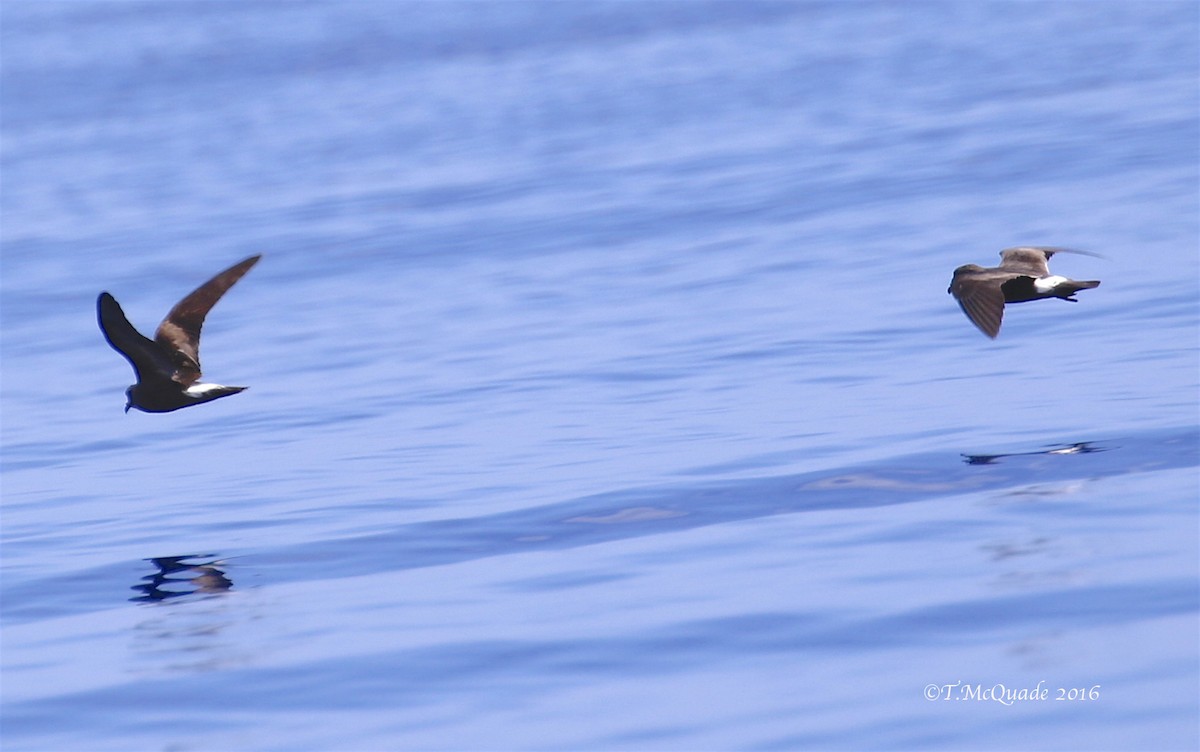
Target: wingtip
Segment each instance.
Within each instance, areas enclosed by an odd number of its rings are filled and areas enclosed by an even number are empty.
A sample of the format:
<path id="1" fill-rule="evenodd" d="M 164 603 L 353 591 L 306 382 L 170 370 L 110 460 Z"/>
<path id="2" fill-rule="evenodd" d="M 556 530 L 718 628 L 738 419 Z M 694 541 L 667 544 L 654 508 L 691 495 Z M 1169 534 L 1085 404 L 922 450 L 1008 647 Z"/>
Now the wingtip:
<path id="1" fill-rule="evenodd" d="M 1000 253 L 1001 257 L 1006 251 L 1013 251 L 1028 250 L 1042 252 L 1049 258 L 1057 253 L 1062 253 L 1088 256 L 1105 260 L 1111 260 L 1106 256 L 1096 252 L 1072 247 L 1056 246 L 1023 245 L 1004 249 Z"/>
<path id="2" fill-rule="evenodd" d="M 1092 251 L 1070 247 L 1057 247 L 1052 250 L 1057 252 L 1087 256 L 1104 260 L 1110 260 L 1108 256 Z"/>
<path id="3" fill-rule="evenodd" d="M 1000 330 L 998 326 L 994 331 L 985 328 L 984 324 L 972 320 L 972 322 L 976 327 L 979 332 L 991 340 L 995 340 L 998 336 Z"/>
<path id="4" fill-rule="evenodd" d="M 119 305 L 113 296 L 106 291 L 102 291 L 97 297 L 96 304 L 97 315 L 102 324 L 105 317 L 106 309 L 112 310 L 115 307 L 119 309 Z"/>

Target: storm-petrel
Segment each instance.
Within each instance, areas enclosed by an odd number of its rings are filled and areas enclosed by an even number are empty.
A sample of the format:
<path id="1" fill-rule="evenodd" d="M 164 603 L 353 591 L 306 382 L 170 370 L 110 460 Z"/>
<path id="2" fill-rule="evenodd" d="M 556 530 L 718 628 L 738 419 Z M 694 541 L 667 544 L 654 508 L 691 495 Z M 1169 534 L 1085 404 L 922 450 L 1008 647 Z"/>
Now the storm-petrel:
<path id="1" fill-rule="evenodd" d="M 1047 262 L 1055 253 L 1074 253 L 1092 256 L 1099 256 L 1085 251 L 1052 247 L 1018 247 L 1000 251 L 1002 261 L 998 267 L 986 268 L 973 264 L 962 265 L 955 270 L 948 292 L 953 295 L 968 318 L 988 337 L 995 338 L 999 333 L 1005 304 L 1023 302 L 1048 298 L 1058 298 L 1072 302 L 1078 302 L 1073 296 L 1077 291 L 1099 287 L 1100 281 L 1075 281 L 1062 276 L 1050 274 Z"/>
<path id="2" fill-rule="evenodd" d="M 200 333 L 207 313 L 231 286 L 237 282 L 261 257 L 255 254 L 213 277 L 176 304 L 157 328 L 154 341 L 146 338 L 130 324 L 116 300 L 107 292 L 100 293 L 97 303 L 99 325 L 108 343 L 132 364 L 138 381 L 126 390 L 127 401 L 125 413 L 132 407 L 147 412 L 168 412 L 235 394 L 247 388 L 199 382 L 201 371 L 198 353 Z"/>

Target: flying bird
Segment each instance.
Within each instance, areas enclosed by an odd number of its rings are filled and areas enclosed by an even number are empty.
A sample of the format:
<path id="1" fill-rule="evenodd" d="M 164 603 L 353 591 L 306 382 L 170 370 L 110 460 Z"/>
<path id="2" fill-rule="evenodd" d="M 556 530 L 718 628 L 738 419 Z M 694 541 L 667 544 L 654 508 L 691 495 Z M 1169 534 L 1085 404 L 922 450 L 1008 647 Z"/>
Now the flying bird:
<path id="1" fill-rule="evenodd" d="M 217 274 L 177 303 L 158 327 L 153 340 L 142 335 L 131 325 L 117 301 L 108 292 L 102 292 L 97 299 L 98 323 L 107 342 L 128 360 L 134 369 L 137 382 L 126 390 L 127 401 L 125 412 L 132 408 L 147 412 L 167 412 L 211 401 L 243 391 L 247 388 L 200 382 L 199 338 L 206 315 L 217 302 L 262 256 L 254 255 Z"/>
<path id="2" fill-rule="evenodd" d="M 986 268 L 973 264 L 962 265 L 955 270 L 948 292 L 953 295 L 968 318 L 988 337 L 995 338 L 1000 331 L 1004 305 L 1048 298 L 1057 298 L 1072 302 L 1078 302 L 1074 296 L 1077 291 L 1099 287 L 1100 281 L 1078 281 L 1050 273 L 1047 262 L 1055 253 L 1072 253 L 1100 257 L 1096 254 L 1072 249 L 1049 247 L 1018 247 L 1000 251 L 1001 262 L 998 267 Z"/>

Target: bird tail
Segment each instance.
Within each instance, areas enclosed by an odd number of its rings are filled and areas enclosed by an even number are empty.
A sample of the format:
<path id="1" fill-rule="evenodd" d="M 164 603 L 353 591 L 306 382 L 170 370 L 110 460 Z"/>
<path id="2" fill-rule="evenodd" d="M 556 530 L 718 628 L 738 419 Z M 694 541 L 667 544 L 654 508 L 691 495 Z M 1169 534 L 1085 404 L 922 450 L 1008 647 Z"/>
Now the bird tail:
<path id="1" fill-rule="evenodd" d="M 1097 288 L 1101 283 L 1098 281 L 1086 281 L 1072 280 L 1058 287 L 1058 297 L 1071 302 L 1078 302 L 1074 295 L 1080 290 Z"/>
<path id="2" fill-rule="evenodd" d="M 216 384 L 206 383 L 194 384 L 188 387 L 184 390 L 187 395 L 192 398 L 201 401 L 209 401 L 241 392 L 249 388 L 242 386 L 227 386 Z"/>

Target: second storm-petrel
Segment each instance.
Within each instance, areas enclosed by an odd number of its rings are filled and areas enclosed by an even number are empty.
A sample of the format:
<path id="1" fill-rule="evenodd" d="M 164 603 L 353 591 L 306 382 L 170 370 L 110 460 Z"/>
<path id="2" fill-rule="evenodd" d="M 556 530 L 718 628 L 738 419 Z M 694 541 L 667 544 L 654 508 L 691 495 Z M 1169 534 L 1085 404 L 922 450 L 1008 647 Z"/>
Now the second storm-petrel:
<path id="1" fill-rule="evenodd" d="M 247 388 L 199 382 L 201 371 L 198 353 L 200 332 L 207 313 L 230 287 L 238 281 L 261 257 L 255 254 L 213 277 L 176 304 L 158 327 L 153 340 L 145 337 L 130 324 L 116 300 L 108 292 L 102 292 L 97 300 L 98 321 L 106 340 L 132 364 L 138 381 L 126 390 L 126 413 L 131 407 L 146 412 L 168 412 L 238 393 Z"/>
<path id="2" fill-rule="evenodd" d="M 1093 256 L 1098 254 L 1070 249 L 1051 247 L 1018 247 L 1000 251 L 1002 261 L 998 267 L 986 268 L 973 264 L 962 265 L 955 270 L 948 292 L 953 295 L 968 318 L 988 337 L 995 338 L 999 333 L 1005 304 L 1024 302 L 1048 298 L 1058 298 L 1072 302 L 1078 302 L 1073 296 L 1077 291 L 1099 287 L 1100 281 L 1075 281 L 1062 276 L 1050 274 L 1047 262 L 1055 253 L 1074 253 Z"/>

